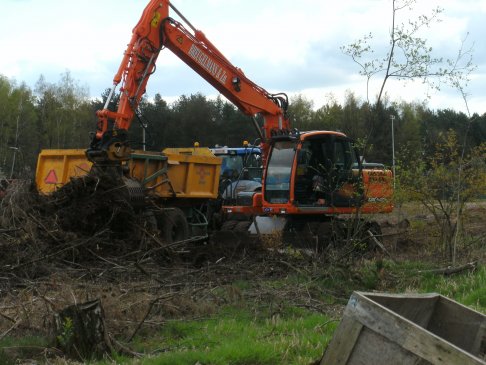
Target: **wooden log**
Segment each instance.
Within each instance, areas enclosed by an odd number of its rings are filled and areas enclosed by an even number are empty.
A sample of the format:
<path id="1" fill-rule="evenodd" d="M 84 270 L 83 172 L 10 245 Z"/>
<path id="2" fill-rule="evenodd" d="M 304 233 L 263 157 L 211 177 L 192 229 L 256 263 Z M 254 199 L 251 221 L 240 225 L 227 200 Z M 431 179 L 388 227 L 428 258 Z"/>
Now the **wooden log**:
<path id="1" fill-rule="evenodd" d="M 454 266 L 449 266 L 445 268 L 434 269 L 428 270 L 420 270 L 419 273 L 426 273 L 441 274 L 446 276 L 455 274 L 460 273 L 466 271 L 473 271 L 477 269 L 478 267 L 478 263 L 479 262 L 475 261 L 473 262 L 467 263 L 463 265 L 452 267 Z"/>

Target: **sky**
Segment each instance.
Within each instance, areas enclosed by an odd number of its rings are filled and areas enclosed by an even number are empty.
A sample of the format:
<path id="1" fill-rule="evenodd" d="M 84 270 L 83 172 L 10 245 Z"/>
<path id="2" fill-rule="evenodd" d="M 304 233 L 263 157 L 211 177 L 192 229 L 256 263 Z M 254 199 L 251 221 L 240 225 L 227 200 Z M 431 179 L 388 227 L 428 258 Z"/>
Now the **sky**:
<path id="1" fill-rule="evenodd" d="M 362 101 L 366 99 L 366 79 L 359 74 L 359 66 L 339 49 L 370 33 L 374 36 L 372 45 L 376 55 L 384 55 L 387 49 L 391 24 L 391 0 L 175 0 L 171 1 L 196 28 L 202 31 L 234 65 L 242 69 L 250 79 L 270 92 L 286 92 L 290 97 L 300 94 L 313 102 L 316 109 L 334 99 L 343 104 L 346 93 L 351 92 Z M 91 97 L 97 97 L 111 85 L 132 31 L 148 1 L 144 0 L 0 0 L 0 74 L 33 87 L 42 74 L 48 82 L 55 83 L 66 70 L 82 85 L 87 87 Z M 486 28 L 486 0 L 417 0 L 414 10 L 399 13 L 398 22 L 406 22 L 420 14 L 428 14 L 436 6 L 442 7 L 441 21 L 420 34 L 432 48 L 434 56 L 454 59 L 464 40 L 467 48 L 473 47 L 473 63 L 477 66 L 465 91 L 470 112 L 482 115 L 486 112 Z M 159 92 L 165 100 L 172 102 L 180 96 L 199 92 L 213 98 L 218 93 L 198 75 L 168 50 L 163 50 L 158 59 L 156 72 L 149 81 L 147 93 L 150 98 Z M 424 102 L 432 109 L 448 108 L 467 113 L 466 104 L 460 93 L 444 84 L 439 91 L 429 90 L 419 82 L 391 81 L 385 90 L 391 101 Z M 377 94 L 383 78 L 377 75 L 369 89 L 371 98 Z"/>

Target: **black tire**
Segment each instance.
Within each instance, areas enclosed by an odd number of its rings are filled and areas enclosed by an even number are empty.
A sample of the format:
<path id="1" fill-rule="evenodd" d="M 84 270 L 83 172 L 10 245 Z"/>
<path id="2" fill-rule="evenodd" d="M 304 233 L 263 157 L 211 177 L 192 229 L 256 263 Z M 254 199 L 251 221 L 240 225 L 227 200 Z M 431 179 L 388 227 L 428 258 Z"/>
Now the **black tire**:
<path id="1" fill-rule="evenodd" d="M 332 221 L 328 220 L 330 221 L 326 221 L 319 223 L 316 233 L 318 240 L 319 248 L 323 249 L 327 247 L 328 245 L 333 243 L 335 240 L 335 234 L 333 230 L 333 226 Z"/>
<path id="2" fill-rule="evenodd" d="M 179 208 L 175 208 L 171 210 L 168 210 L 158 217 L 158 224 L 161 231 L 161 235 L 165 242 L 169 244 L 187 239 L 189 236 L 189 226 L 186 218 L 183 212 Z"/>
<path id="3" fill-rule="evenodd" d="M 235 230 L 235 228 L 239 222 L 240 221 L 234 220 L 228 220 L 224 222 L 223 223 L 220 230 L 223 231 L 231 231 Z"/>
<path id="4" fill-rule="evenodd" d="M 234 231 L 239 232 L 248 232 L 248 230 L 251 224 L 251 221 L 240 221 L 239 223 L 238 221 L 234 228 Z"/>

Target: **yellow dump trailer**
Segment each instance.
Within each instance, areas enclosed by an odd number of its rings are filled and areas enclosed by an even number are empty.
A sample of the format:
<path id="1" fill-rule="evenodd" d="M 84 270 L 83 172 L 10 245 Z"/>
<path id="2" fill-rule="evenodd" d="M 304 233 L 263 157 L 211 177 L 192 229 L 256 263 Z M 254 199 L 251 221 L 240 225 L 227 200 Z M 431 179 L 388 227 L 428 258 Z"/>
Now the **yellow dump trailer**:
<path id="1" fill-rule="evenodd" d="M 209 149 L 205 148 L 172 148 L 166 149 L 161 153 L 143 152 L 132 153 L 129 162 L 130 172 L 130 176 L 140 181 L 145 188 L 152 194 L 165 198 L 175 197 L 180 198 L 205 198 L 216 199 L 218 194 L 219 178 L 221 163 L 221 159 L 215 157 Z"/>
<path id="2" fill-rule="evenodd" d="M 45 194 L 51 193 L 69 181 L 71 177 L 79 177 L 85 175 L 90 171 L 92 164 L 86 157 L 84 149 L 50 149 L 48 150 L 42 150 L 38 157 L 35 180 L 38 191 Z"/>
<path id="3" fill-rule="evenodd" d="M 125 185 L 125 190 L 128 194 L 130 201 L 137 209 L 143 208 L 149 223 L 153 225 L 154 232 L 158 231 L 161 239 L 168 243 L 207 239 L 208 215 L 209 209 L 205 209 L 207 201 L 218 198 L 219 178 L 222 160 L 214 156 L 208 148 L 170 148 L 160 152 L 133 151 L 124 169 L 125 175 L 121 180 Z M 90 170 L 92 165 L 85 156 L 84 150 L 78 149 L 70 150 L 44 150 L 39 154 L 36 175 L 36 183 L 38 191 L 45 194 L 49 194 L 70 181 L 70 178 L 86 175 Z M 146 197 L 163 200 L 163 204 L 151 205 L 145 205 Z"/>
<path id="4" fill-rule="evenodd" d="M 148 194 L 155 195 L 162 198 L 200 198 L 217 199 L 221 164 L 221 159 L 214 156 L 208 148 L 168 148 L 161 152 L 154 152 L 136 151 L 132 153 L 128 165 L 128 177 L 138 181 Z M 92 165 L 87 159 L 82 149 L 68 149 L 64 150 L 44 150 L 39 154 L 36 175 L 36 186 L 41 193 L 48 194 L 68 182 L 71 177 L 79 177 L 88 173 Z"/>

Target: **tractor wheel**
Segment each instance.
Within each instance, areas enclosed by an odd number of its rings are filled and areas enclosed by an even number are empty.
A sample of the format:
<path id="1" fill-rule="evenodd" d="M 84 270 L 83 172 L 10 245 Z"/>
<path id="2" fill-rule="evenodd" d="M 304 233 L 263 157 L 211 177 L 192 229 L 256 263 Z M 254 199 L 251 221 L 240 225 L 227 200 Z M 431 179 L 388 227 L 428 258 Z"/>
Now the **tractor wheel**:
<path id="1" fill-rule="evenodd" d="M 162 233 L 162 239 L 169 244 L 187 239 L 189 236 L 189 226 L 186 218 L 183 212 L 179 208 L 175 208 L 171 210 L 167 210 L 164 214 L 160 216 L 158 221 L 159 227 Z"/>

